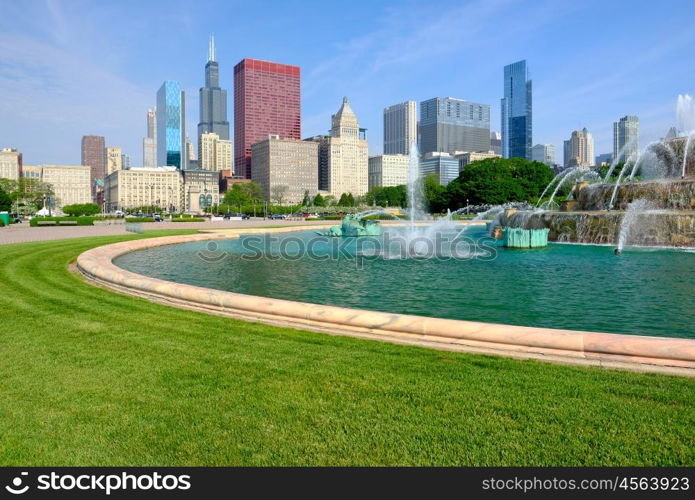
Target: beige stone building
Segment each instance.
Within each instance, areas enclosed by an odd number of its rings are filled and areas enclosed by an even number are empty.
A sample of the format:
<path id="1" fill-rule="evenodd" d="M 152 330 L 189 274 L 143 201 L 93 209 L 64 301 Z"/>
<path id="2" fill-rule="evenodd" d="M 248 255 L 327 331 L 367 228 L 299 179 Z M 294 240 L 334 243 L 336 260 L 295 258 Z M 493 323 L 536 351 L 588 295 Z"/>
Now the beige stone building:
<path id="1" fill-rule="evenodd" d="M 409 163 L 409 156 L 404 154 L 391 154 L 370 157 L 368 160 L 368 189 L 378 186 L 384 186 L 382 187 L 403 185 L 407 184 Z"/>
<path id="2" fill-rule="evenodd" d="M 332 116 L 332 126 L 327 158 L 327 191 L 334 196 L 339 197 L 344 193 L 351 193 L 355 196 L 364 195 L 368 189 L 368 144 L 364 133 L 360 128 L 356 115 L 350 106 L 346 97 L 337 113 Z"/>
<path id="3" fill-rule="evenodd" d="M 206 207 L 212 207 L 220 204 L 219 185 L 219 175 L 217 171 L 198 169 L 183 170 L 183 211 L 197 214 L 204 213 Z"/>
<path id="4" fill-rule="evenodd" d="M 22 165 L 22 177 L 29 179 L 42 180 L 42 167 L 39 165 Z"/>
<path id="5" fill-rule="evenodd" d="M 122 151 L 120 147 L 106 147 L 107 176 L 115 171 L 123 169 L 122 160 Z"/>
<path id="6" fill-rule="evenodd" d="M 41 166 L 41 175 L 42 181 L 52 187 L 54 195 L 56 207 L 60 208 L 67 205 L 88 203 L 92 202 L 92 198 L 90 166 L 80 165 L 66 165 L 46 164 Z"/>
<path id="7" fill-rule="evenodd" d="M 164 211 L 183 211 L 183 178 L 180 170 L 175 167 L 164 167 L 148 168 L 142 167 L 116 171 L 106 177 L 104 186 L 106 210 L 112 212 L 118 209 L 126 210 L 144 206 L 155 206 Z"/>
<path id="8" fill-rule="evenodd" d="M 203 170 L 212 170 L 218 172 L 222 170 L 233 170 L 233 150 L 232 141 L 220 139 L 218 135 L 214 133 L 206 133 L 200 135 L 199 148 L 199 168 Z"/>
<path id="9" fill-rule="evenodd" d="M 573 131 L 569 140 L 564 141 L 564 167 L 588 167 L 593 166 L 595 162 L 594 149 L 594 142 L 592 134 L 585 127 L 581 131 L 577 130 Z"/>
<path id="10" fill-rule="evenodd" d="M 493 151 L 481 152 L 461 152 L 457 151 L 454 155 L 455 158 L 459 160 L 459 170 L 461 171 L 469 164 L 476 161 L 492 158 L 501 158 L 501 155 Z"/>
<path id="11" fill-rule="evenodd" d="M 262 186 L 266 199 L 278 203 L 287 204 L 302 203 L 306 192 L 313 198 L 318 191 L 318 163 L 319 143 L 312 141 L 305 141 L 287 138 L 281 139 L 276 135 L 271 135 L 266 139 L 252 145 L 251 164 L 252 181 Z"/>
<path id="12" fill-rule="evenodd" d="M 5 148 L 0 151 L 0 178 L 15 180 L 18 180 L 22 174 L 22 154 L 15 149 Z"/>

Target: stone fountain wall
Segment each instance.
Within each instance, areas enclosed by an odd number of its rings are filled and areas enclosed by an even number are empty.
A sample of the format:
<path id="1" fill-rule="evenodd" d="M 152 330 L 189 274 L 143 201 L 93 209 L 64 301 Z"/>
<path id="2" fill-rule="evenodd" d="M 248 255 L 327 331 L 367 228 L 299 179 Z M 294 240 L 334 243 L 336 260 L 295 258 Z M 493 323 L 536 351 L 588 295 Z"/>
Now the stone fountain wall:
<path id="1" fill-rule="evenodd" d="M 507 217 L 503 216 L 501 222 L 502 226 L 535 229 L 549 228 L 549 241 L 562 242 L 616 245 L 624 212 L 618 210 L 610 212 L 518 212 Z M 651 211 L 638 214 L 638 234 L 634 235 L 640 245 L 653 246 L 686 247 L 695 247 L 695 212 L 675 211 Z"/>
<path id="2" fill-rule="evenodd" d="M 695 176 L 695 140 L 691 139 L 690 144 L 687 144 L 687 137 L 678 137 L 661 143 L 653 144 L 651 148 L 665 168 L 664 176 L 674 178 L 681 178 L 683 173 L 683 157 L 687 146 L 688 152 L 685 169 L 685 177 L 691 177 Z"/>
<path id="3" fill-rule="evenodd" d="M 617 210 L 625 210 L 629 204 L 638 199 L 649 199 L 656 208 L 675 210 L 695 210 L 695 178 L 682 179 L 677 179 L 631 182 L 620 185 L 613 208 Z M 607 210 L 616 184 L 608 184 L 600 183 L 586 186 L 575 194 L 576 200 L 576 209 L 584 211 Z"/>

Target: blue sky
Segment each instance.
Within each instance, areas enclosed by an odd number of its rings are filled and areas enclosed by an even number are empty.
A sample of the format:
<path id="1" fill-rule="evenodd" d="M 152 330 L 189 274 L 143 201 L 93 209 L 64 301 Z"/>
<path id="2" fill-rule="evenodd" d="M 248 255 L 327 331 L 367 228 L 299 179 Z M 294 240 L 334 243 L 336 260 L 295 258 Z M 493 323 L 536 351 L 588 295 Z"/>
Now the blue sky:
<path id="1" fill-rule="evenodd" d="M 563 2 L 555 0 L 413 1 L 192 1 L 0 0 L 0 147 L 15 147 L 23 151 L 25 164 L 80 163 L 80 138 L 86 134 L 104 135 L 108 145 L 121 146 L 136 165 L 141 165 L 146 109 L 155 104 L 155 93 L 164 79 L 180 80 L 187 94 L 187 134 L 194 139 L 198 117 L 198 89 L 203 83 L 209 33 L 215 33 L 222 85 L 230 93 L 229 118 L 232 123 L 232 67 L 242 58 L 251 57 L 299 65 L 302 69 L 302 137 L 326 132 L 343 96 L 348 96 L 362 126 L 369 129 L 370 154 L 379 154 L 382 148 L 382 111 L 385 106 L 412 98 L 418 101 L 437 96 L 450 96 L 492 105 L 492 128 L 498 131 L 503 65 L 523 58 L 528 60 L 534 84 L 534 143 L 554 143 L 560 162 L 562 141 L 574 130 L 586 126 L 595 136 L 597 154 L 612 151 L 612 121 L 629 113 L 640 117 L 642 145 L 661 136 L 675 121 L 675 104 L 678 93 L 695 93 L 695 28 L 695 1 L 630 1 L 614 0 Z"/>

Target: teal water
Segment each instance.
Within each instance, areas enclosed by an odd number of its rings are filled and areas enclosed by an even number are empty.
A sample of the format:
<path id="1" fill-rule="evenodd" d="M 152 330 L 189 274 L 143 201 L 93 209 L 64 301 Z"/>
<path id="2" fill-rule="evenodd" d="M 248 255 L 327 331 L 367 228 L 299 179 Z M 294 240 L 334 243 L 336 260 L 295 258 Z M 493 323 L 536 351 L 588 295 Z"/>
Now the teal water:
<path id="1" fill-rule="evenodd" d="M 687 251 L 663 250 L 628 250 L 616 257 L 611 247 L 552 244 L 543 249 L 521 250 L 492 247 L 484 241 L 478 251 L 460 252 L 477 258 L 444 259 L 400 258 L 399 252 L 379 250 L 384 239 L 334 239 L 318 236 L 311 232 L 276 234 L 272 242 L 258 240 L 260 235 L 212 243 L 203 242 L 160 247 L 128 254 L 115 260 L 118 266 L 151 277 L 228 291 L 299 301 L 417 315 L 531 326 L 645 335 L 695 338 L 695 254 Z M 302 251 L 311 242 L 312 258 Z M 281 246 L 289 258 L 279 258 Z"/>

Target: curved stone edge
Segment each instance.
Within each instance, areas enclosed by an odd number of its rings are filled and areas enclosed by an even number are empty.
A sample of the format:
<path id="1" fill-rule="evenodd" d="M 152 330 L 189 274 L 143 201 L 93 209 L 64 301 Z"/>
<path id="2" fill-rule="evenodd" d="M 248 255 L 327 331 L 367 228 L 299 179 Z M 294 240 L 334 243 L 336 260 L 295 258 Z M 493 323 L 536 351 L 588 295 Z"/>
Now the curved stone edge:
<path id="1" fill-rule="evenodd" d="M 558 363 L 588 365 L 681 375 L 695 376 L 695 340 L 562 330 L 425 317 L 346 308 L 255 296 L 210 289 L 147 277 L 120 268 L 113 264 L 114 259 L 127 253 L 159 246 L 208 240 L 234 238 L 253 231 L 241 229 L 125 241 L 88 250 L 77 257 L 77 269 L 90 280 L 113 290 L 180 307 L 271 324 L 443 349 L 536 359 Z M 255 232 L 282 232 L 303 230 L 307 227 L 261 228 Z"/>

